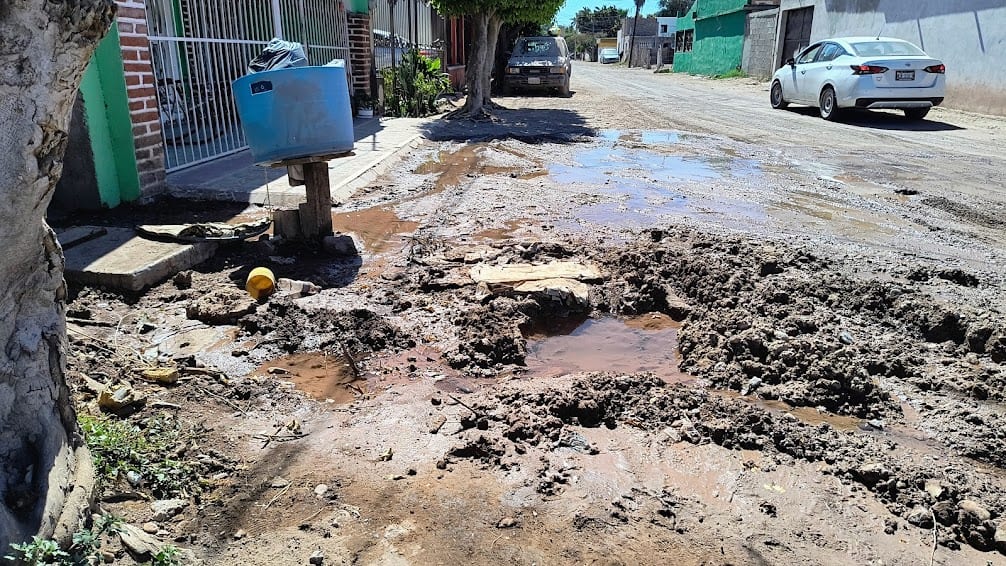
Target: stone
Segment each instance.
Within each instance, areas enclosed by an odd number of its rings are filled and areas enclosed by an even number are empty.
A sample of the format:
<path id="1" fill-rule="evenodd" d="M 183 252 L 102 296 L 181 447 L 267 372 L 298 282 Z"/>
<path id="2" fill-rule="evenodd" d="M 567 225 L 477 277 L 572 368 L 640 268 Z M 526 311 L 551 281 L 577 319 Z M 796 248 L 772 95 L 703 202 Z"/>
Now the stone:
<path id="1" fill-rule="evenodd" d="M 323 247 L 325 251 L 333 255 L 352 256 L 359 255 L 359 249 L 352 236 L 345 234 L 326 236 L 323 240 Z"/>
<path id="2" fill-rule="evenodd" d="M 151 503 L 151 507 L 154 513 L 153 520 L 161 522 L 169 520 L 180 513 L 188 506 L 189 502 L 183 499 L 169 499 L 165 500 L 157 500 Z"/>
<path id="3" fill-rule="evenodd" d="M 329 488 L 326 484 L 318 484 L 314 489 L 314 493 L 316 497 L 323 497 L 328 492 Z"/>
<path id="4" fill-rule="evenodd" d="M 846 331 L 842 331 L 839 335 L 839 341 L 845 345 L 849 345 L 854 344 L 855 340 L 851 333 Z"/>
<path id="5" fill-rule="evenodd" d="M 233 535 L 234 540 L 239 540 L 244 538 L 247 536 L 247 532 L 243 529 L 238 529 Z"/>
<path id="6" fill-rule="evenodd" d="M 952 501 L 940 501 L 931 507 L 932 510 L 937 520 L 940 524 L 948 527 L 954 524 L 957 519 L 957 507 Z"/>
<path id="7" fill-rule="evenodd" d="M 1006 554 L 1006 521 L 1002 521 L 998 525 L 994 535 L 994 544 L 996 549 L 1001 553 Z"/>
<path id="8" fill-rule="evenodd" d="M 187 318 L 200 321 L 212 325 L 222 325 L 235 324 L 242 317 L 255 312 L 258 302 L 242 289 L 226 287 L 212 290 L 201 295 L 190 303 L 186 309 Z"/>
<path id="9" fill-rule="evenodd" d="M 152 522 L 146 522 L 141 525 L 141 529 L 146 533 L 151 534 L 155 534 L 159 531 L 159 527 L 156 523 Z"/>
<path id="10" fill-rule="evenodd" d="M 68 280 L 79 284 L 108 287 L 130 291 L 140 291 L 201 263 L 215 254 L 218 245 L 211 243 L 185 244 L 149 240 L 138 236 L 134 230 L 127 228 L 80 227 L 102 230 L 106 233 L 65 250 L 65 275 Z"/>
<path id="11" fill-rule="evenodd" d="M 154 368 L 145 368 L 140 371 L 140 376 L 145 380 L 157 383 L 166 384 L 172 384 L 176 383 L 180 375 L 178 370 L 174 368 L 168 368 L 156 367 Z"/>
<path id="12" fill-rule="evenodd" d="M 960 510 L 971 515 L 981 522 L 986 521 L 991 519 L 991 513 L 979 503 L 972 500 L 965 499 L 960 501 L 958 505 Z"/>
<path id="13" fill-rule="evenodd" d="M 317 566 L 321 566 L 324 561 L 324 556 L 323 552 L 319 549 L 312 554 L 309 559 L 309 564 Z"/>
<path id="14" fill-rule="evenodd" d="M 151 534 L 146 532 L 140 528 L 130 524 L 122 524 L 118 533 L 123 546 L 133 555 L 143 560 L 157 553 L 162 546 L 161 541 Z"/>
<path id="15" fill-rule="evenodd" d="M 290 482 L 281 476 L 277 476 L 270 482 L 270 487 L 275 488 L 284 488 L 290 485 Z"/>
<path id="16" fill-rule="evenodd" d="M 430 426 L 429 431 L 432 434 L 437 434 L 442 427 L 447 421 L 446 416 L 442 414 L 438 414 L 434 419 Z"/>
<path id="17" fill-rule="evenodd" d="M 547 300 L 568 305 L 589 305 L 589 296 L 590 286 L 577 280 L 565 278 L 552 278 L 525 282 L 514 287 L 513 291 L 517 293 L 543 296 Z"/>
<path id="18" fill-rule="evenodd" d="M 856 474 L 863 483 L 869 487 L 873 486 L 880 482 L 888 479 L 890 475 L 890 471 L 885 468 L 881 463 L 868 463 L 862 465 L 856 470 Z"/>
<path id="19" fill-rule="evenodd" d="M 558 261 L 543 265 L 519 264 L 511 264 L 499 266 L 484 264 L 479 264 L 472 267 L 470 271 L 470 278 L 477 283 L 482 282 L 489 284 L 515 284 L 532 281 L 539 281 L 551 279 L 570 279 L 578 281 L 590 281 L 603 279 L 601 272 L 597 267 L 576 262 L 562 261 Z"/>
<path id="20" fill-rule="evenodd" d="M 503 529 L 516 527 L 518 524 L 517 520 L 513 517 L 506 517 L 501 519 L 497 525 L 497 528 Z"/>
<path id="21" fill-rule="evenodd" d="M 175 287 L 180 290 L 186 290 L 192 287 L 192 271 L 183 271 L 178 273 L 174 276 L 172 281 Z"/>
<path id="22" fill-rule="evenodd" d="M 927 509 L 923 507 L 916 507 L 906 512 L 905 519 L 907 522 L 920 528 L 929 529 L 933 527 L 933 520 L 932 513 Z"/>
<path id="23" fill-rule="evenodd" d="M 933 499 L 938 500 L 945 491 L 940 481 L 935 479 L 926 479 L 924 489 Z"/>

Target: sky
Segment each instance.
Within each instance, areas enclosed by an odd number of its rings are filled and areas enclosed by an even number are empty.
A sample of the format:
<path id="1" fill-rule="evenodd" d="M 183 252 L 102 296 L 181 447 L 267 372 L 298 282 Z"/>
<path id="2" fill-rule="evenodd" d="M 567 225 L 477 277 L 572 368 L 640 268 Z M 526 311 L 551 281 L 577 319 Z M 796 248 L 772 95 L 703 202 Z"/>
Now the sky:
<path id="1" fill-rule="evenodd" d="M 603 6 L 615 6 L 615 7 L 628 10 L 630 17 L 635 13 L 635 4 L 633 0 L 567 0 L 556 16 L 556 23 L 560 25 L 569 25 L 575 14 L 581 9 L 585 7 L 592 9 Z M 655 12 L 658 8 L 658 0 L 647 0 L 640 12 L 644 15 Z"/>

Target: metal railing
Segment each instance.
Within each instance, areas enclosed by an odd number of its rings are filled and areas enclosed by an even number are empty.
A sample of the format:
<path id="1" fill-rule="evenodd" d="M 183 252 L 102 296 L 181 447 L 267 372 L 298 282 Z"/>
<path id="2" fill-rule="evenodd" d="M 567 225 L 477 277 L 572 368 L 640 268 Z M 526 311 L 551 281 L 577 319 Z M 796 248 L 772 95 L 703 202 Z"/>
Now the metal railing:
<path id="1" fill-rule="evenodd" d="M 373 69 L 376 74 L 386 68 L 395 66 L 401 61 L 404 54 L 414 48 L 430 58 L 442 57 L 447 37 L 447 21 L 423 0 L 370 0 L 371 26 L 374 50 L 373 59 Z"/>
<path id="2" fill-rule="evenodd" d="M 155 77 L 167 172 L 175 171 L 245 150 L 247 146 L 240 124 L 230 85 L 237 78 L 247 73 L 247 65 L 274 36 L 303 43 L 311 65 L 322 65 L 333 59 L 349 60 L 348 23 L 343 3 L 332 0 L 147 0 L 148 37 Z"/>

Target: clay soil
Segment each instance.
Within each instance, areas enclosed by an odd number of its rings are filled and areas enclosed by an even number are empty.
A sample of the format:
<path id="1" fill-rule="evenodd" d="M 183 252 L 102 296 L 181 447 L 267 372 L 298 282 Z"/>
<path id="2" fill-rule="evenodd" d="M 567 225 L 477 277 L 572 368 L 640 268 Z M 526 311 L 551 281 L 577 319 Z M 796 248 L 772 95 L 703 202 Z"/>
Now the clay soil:
<path id="1" fill-rule="evenodd" d="M 572 99 L 544 96 L 503 98 L 496 123 L 430 122 L 425 144 L 333 212 L 337 229 L 354 235 L 361 254 L 336 258 L 315 249 L 266 240 L 227 247 L 197 269 L 136 296 L 92 288 L 74 289 L 70 308 L 71 374 L 80 412 L 97 414 L 92 381 L 127 380 L 147 402 L 132 415 L 109 417 L 139 424 L 162 414 L 185 431 L 168 457 L 189 463 L 193 473 L 181 514 L 154 522 L 158 538 L 189 550 L 189 560 L 207 564 L 303 564 L 320 553 L 325 564 L 1006 564 L 1006 423 L 1006 304 L 1002 290 L 1006 272 L 1003 120 L 939 109 L 915 125 L 892 114 L 854 115 L 844 123 L 826 123 L 805 110 L 771 111 L 766 86 L 749 81 L 718 81 L 583 64 L 574 67 Z M 596 267 L 602 275 L 585 281 L 586 297 L 560 288 L 523 292 L 510 285 L 475 284 L 474 265 L 548 264 L 561 261 Z M 131 224 L 192 219 L 235 220 L 267 215 L 264 209 L 178 202 L 99 215 L 88 223 Z M 245 276 L 256 265 L 323 287 L 317 295 L 247 303 L 241 294 Z M 120 480 L 105 484 L 100 506 L 137 524 L 153 521 L 150 486 Z M 171 387 L 141 381 L 138 366 L 178 367 L 183 377 Z"/>

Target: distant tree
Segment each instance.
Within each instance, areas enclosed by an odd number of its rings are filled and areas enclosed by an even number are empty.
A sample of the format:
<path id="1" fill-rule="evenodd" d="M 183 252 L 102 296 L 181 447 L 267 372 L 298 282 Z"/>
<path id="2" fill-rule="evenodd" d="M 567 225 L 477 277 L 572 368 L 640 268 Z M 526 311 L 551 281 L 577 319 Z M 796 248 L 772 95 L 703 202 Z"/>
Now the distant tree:
<path id="1" fill-rule="evenodd" d="M 500 31 L 504 23 L 521 23 L 526 22 L 546 24 L 552 21 L 565 0 L 430 0 L 430 4 L 441 14 L 451 16 L 464 16 L 469 18 L 473 28 L 472 48 L 466 63 L 466 83 L 468 94 L 465 106 L 458 111 L 458 115 L 479 118 L 489 114 L 485 108 L 491 105 L 491 78 Z"/>
<path id="2" fill-rule="evenodd" d="M 660 17 L 669 17 L 682 16 L 688 12 L 695 0 L 658 0 L 659 8 L 654 15 Z"/>
<path id="3" fill-rule="evenodd" d="M 573 20 L 573 27 L 581 33 L 602 36 L 614 36 L 620 28 L 622 20 L 627 17 L 629 11 L 612 6 L 602 6 L 592 10 L 585 7 L 577 12 Z"/>

